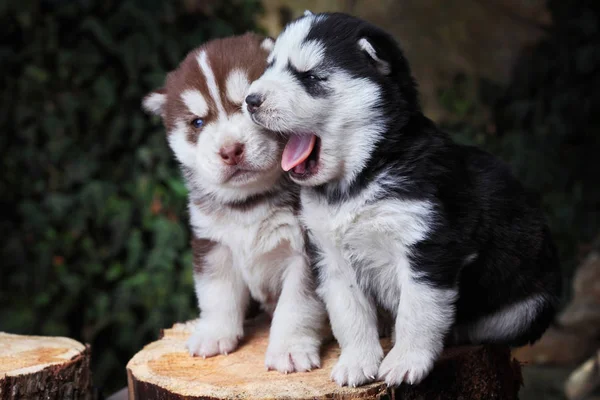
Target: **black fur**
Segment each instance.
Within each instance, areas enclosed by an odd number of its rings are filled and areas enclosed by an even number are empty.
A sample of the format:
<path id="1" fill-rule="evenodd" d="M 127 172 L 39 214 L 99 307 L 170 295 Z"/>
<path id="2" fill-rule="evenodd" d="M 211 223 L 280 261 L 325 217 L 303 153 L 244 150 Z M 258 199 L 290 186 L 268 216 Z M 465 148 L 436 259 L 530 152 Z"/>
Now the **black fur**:
<path id="1" fill-rule="evenodd" d="M 325 63 L 315 69 L 322 74 L 339 68 L 355 77 L 366 78 L 378 84 L 383 94 L 380 105 L 386 118 L 386 132 L 377 145 L 365 167 L 347 191 L 334 181 L 311 189 L 332 204 L 343 202 L 357 195 L 384 172 L 398 179 L 388 180 L 381 200 L 389 198 L 429 201 L 436 206 L 436 221 L 427 239 L 414 246 L 411 265 L 422 273 L 424 281 L 437 287 L 459 287 L 456 318 L 458 327 L 537 294 L 545 300 L 535 321 L 526 332 L 498 340 L 513 345 L 520 345 L 537 340 L 550 324 L 556 309 L 560 292 L 560 274 L 557 253 L 540 207 L 524 189 L 503 162 L 477 148 L 459 145 L 422 114 L 418 101 L 417 89 L 407 61 L 394 39 L 384 31 L 364 21 L 347 15 L 333 13 L 313 26 L 306 40 L 317 40 L 323 43 L 326 51 Z M 362 38 L 367 38 L 374 47 L 379 57 L 390 64 L 391 72 L 386 75 L 379 72 L 368 55 L 361 51 L 356 44 Z M 464 259 L 473 254 L 478 256 L 470 263 L 464 266 Z"/>
<path id="2" fill-rule="evenodd" d="M 326 97 L 329 91 L 324 84 L 325 78 L 323 78 L 311 71 L 304 71 L 306 72 L 299 71 L 289 62 L 287 68 L 290 73 L 304 88 L 312 97 Z"/>

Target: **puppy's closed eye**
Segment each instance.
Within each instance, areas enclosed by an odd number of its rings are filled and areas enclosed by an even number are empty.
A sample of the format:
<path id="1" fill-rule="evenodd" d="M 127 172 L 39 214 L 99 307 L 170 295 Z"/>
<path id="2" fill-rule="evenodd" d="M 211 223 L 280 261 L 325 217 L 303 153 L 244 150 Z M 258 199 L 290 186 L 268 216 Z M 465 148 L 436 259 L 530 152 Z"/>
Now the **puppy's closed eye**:
<path id="1" fill-rule="evenodd" d="M 302 78 L 309 81 L 323 81 L 327 80 L 327 77 L 319 74 L 315 72 L 311 71 L 308 71 L 302 74 Z"/>

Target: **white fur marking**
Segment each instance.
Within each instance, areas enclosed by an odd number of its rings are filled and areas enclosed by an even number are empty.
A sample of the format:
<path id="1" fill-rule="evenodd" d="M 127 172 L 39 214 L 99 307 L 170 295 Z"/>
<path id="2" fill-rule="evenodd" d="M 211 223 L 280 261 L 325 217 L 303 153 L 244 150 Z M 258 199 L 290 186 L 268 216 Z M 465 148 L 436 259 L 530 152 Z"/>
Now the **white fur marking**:
<path id="1" fill-rule="evenodd" d="M 243 70 L 235 69 L 229 73 L 226 82 L 226 86 L 227 96 L 229 100 L 236 104 L 241 105 L 243 102 L 250 84 L 246 74 Z"/>
<path id="2" fill-rule="evenodd" d="M 289 24 L 285 29 L 278 37 L 275 43 L 274 48 L 270 55 L 269 54 L 268 62 L 272 62 L 275 53 L 277 53 L 277 62 L 283 66 L 287 65 L 288 61 L 292 55 L 300 53 L 300 45 L 308 34 L 313 24 L 326 18 L 325 16 L 321 15 L 317 16 L 311 15 L 304 18 L 299 19 Z"/>
<path id="3" fill-rule="evenodd" d="M 386 75 L 390 73 L 391 69 L 389 63 L 383 60 L 378 57 L 376 52 L 372 45 L 370 44 L 366 38 L 361 38 L 358 42 L 359 47 L 363 50 L 367 52 L 372 59 L 376 62 L 378 66 L 378 70 L 381 74 Z"/>
<path id="4" fill-rule="evenodd" d="M 297 69 L 302 72 L 308 71 L 314 68 L 319 64 L 320 64 L 324 57 L 324 45 L 318 41 L 313 40 L 305 42 L 300 46 L 299 51 L 290 54 L 290 61 L 295 67 Z"/>
<path id="5" fill-rule="evenodd" d="M 187 139 L 188 124 L 182 120 L 177 120 L 175 123 L 175 128 L 168 134 L 168 142 L 176 157 L 183 165 L 190 167 L 194 167 L 195 157 L 195 147 Z"/>
<path id="6" fill-rule="evenodd" d="M 266 51 L 270 52 L 273 50 L 275 42 L 274 41 L 272 38 L 265 38 L 261 44 L 261 48 Z"/>
<path id="7" fill-rule="evenodd" d="M 164 106 L 166 102 L 166 95 L 162 93 L 154 92 L 144 98 L 142 103 L 143 107 L 146 111 L 155 115 L 162 115 Z"/>
<path id="8" fill-rule="evenodd" d="M 465 258 L 463 264 L 463 265 L 467 265 L 470 264 L 477 259 L 478 255 L 478 253 L 474 253 L 466 257 Z"/>
<path id="9" fill-rule="evenodd" d="M 185 90 L 181 95 L 182 100 L 190 111 L 197 116 L 201 117 L 205 116 L 208 112 L 208 104 L 203 96 L 200 91 L 194 90 Z"/>
<path id="10" fill-rule="evenodd" d="M 205 77 L 209 92 L 215 103 L 217 108 L 218 112 L 220 118 L 224 118 L 226 114 L 221 100 L 219 88 L 216 82 L 213 72 L 209 66 L 206 52 L 202 51 L 198 57 L 198 61 L 200 68 L 203 73 Z"/>
<path id="11" fill-rule="evenodd" d="M 536 317 L 540 308 L 544 301 L 541 297 L 535 296 L 516 304 L 509 306 L 490 315 L 485 316 L 468 327 L 468 335 L 470 340 L 474 343 L 479 343 L 485 341 L 492 341 L 496 339 L 500 339 L 513 338 L 527 328 Z"/>

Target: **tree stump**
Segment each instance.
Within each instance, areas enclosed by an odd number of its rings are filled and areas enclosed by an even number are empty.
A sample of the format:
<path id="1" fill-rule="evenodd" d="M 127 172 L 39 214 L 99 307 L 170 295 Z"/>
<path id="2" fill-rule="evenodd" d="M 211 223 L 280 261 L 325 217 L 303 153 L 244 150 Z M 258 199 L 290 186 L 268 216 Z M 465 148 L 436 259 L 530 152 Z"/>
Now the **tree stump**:
<path id="1" fill-rule="evenodd" d="M 356 388 L 341 388 L 331 381 L 329 375 L 340 354 L 338 345 L 334 342 L 326 344 L 322 352 L 322 368 L 309 372 L 284 375 L 276 371 L 266 371 L 264 367 L 264 357 L 268 341 L 268 322 L 261 317 L 247 323 L 245 340 L 236 351 L 226 356 L 222 355 L 205 359 L 190 356 L 184 345 L 193 328 L 194 321 L 177 324 L 163 331 L 160 339 L 146 346 L 131 359 L 127 366 L 129 399 L 180 400 L 204 399 L 365 399 L 396 398 L 404 400 L 417 399 L 516 399 L 522 380 L 519 363 L 512 359 L 508 347 L 488 346 L 459 347 L 446 350 L 433 371 L 421 384 L 414 386 L 403 385 L 395 391 L 388 389 L 386 383 L 378 382 Z M 389 340 L 383 339 L 382 344 L 387 352 L 391 346 Z"/>
<path id="2" fill-rule="evenodd" d="M 0 332 L 0 399 L 61 399 L 90 399 L 92 395 L 92 387 L 90 367 L 90 348 L 70 338 L 58 337 L 26 336 Z"/>

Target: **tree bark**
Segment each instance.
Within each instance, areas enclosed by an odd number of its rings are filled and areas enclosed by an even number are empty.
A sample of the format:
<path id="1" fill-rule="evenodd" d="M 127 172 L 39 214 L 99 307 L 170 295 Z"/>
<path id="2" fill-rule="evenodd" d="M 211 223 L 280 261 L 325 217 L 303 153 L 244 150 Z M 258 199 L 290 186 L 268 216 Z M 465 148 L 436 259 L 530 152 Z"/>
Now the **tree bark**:
<path id="1" fill-rule="evenodd" d="M 16 335 L 0 332 L 0 399 L 44 399 L 51 400 L 92 399 L 92 384 L 90 368 L 90 348 L 72 339 L 61 337 L 48 337 Z"/>
<path id="2" fill-rule="evenodd" d="M 160 339 L 146 346 L 131 359 L 127 366 L 129 399 L 184 400 L 203 399 L 329 399 L 379 399 L 396 398 L 404 400 L 419 399 L 517 399 L 522 380 L 519 362 L 512 359 L 508 348 L 501 346 L 476 346 L 451 348 L 445 351 L 431 374 L 421 384 L 414 386 L 402 385 L 398 390 L 390 390 L 382 381 L 356 388 L 341 388 L 331 381 L 329 376 L 332 368 L 339 356 L 339 346 L 334 342 L 325 345 L 322 354 L 322 368 L 305 373 L 296 373 L 285 375 L 275 371 L 265 371 L 264 358 L 268 342 L 268 324 L 262 317 L 247 323 L 245 340 L 234 353 L 205 359 L 190 356 L 186 351 L 185 343 L 193 327 L 193 321 L 176 325 L 163 331 Z M 382 344 L 387 352 L 391 346 L 389 340 L 383 339 Z"/>

